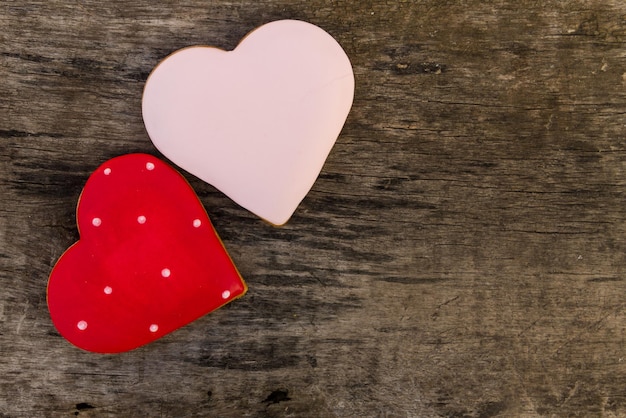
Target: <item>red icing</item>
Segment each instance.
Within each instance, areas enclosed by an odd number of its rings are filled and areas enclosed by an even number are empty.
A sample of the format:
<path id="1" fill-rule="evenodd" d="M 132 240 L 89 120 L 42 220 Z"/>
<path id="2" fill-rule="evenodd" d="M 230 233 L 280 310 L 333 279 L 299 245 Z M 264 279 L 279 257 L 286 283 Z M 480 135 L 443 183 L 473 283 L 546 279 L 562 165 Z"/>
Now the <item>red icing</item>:
<path id="1" fill-rule="evenodd" d="M 244 294 L 247 288 L 223 246 L 197 196 L 182 176 L 168 165 L 155 157 L 143 154 L 130 154 L 111 159 L 98 168 L 88 179 L 78 204 L 77 217 L 80 239 L 63 254 L 52 271 L 48 285 L 48 304 L 52 320 L 60 333 L 73 344 L 88 351 L 111 353 L 127 351 L 148 343 L 187 324 Z"/>

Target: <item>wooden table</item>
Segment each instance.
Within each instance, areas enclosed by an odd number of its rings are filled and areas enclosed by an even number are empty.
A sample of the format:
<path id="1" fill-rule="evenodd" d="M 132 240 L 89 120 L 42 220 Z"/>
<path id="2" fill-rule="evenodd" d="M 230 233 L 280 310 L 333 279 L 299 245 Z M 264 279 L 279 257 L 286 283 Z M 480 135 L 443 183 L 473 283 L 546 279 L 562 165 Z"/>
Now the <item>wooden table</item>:
<path id="1" fill-rule="evenodd" d="M 284 1 L 186 1 L 180 2 L 2 1 L 0 10 L 0 417 L 72 416 L 359 417 L 626 416 L 626 4 L 622 0 L 572 1 Z M 141 94 L 147 75 L 162 58 L 182 47 L 203 43 L 231 50 L 253 27 L 282 18 L 302 19 L 318 25 L 337 38 L 352 60 L 357 84 L 354 106 L 317 182 L 286 227 L 272 228 L 205 183 L 186 173 L 249 287 L 247 296 L 148 346 L 120 355 L 96 355 L 74 348 L 56 332 L 46 308 L 46 282 L 53 264 L 78 237 L 74 214 L 78 196 L 89 174 L 105 160 L 124 153 L 145 152 L 160 156 L 145 133 L 141 115 Z"/>

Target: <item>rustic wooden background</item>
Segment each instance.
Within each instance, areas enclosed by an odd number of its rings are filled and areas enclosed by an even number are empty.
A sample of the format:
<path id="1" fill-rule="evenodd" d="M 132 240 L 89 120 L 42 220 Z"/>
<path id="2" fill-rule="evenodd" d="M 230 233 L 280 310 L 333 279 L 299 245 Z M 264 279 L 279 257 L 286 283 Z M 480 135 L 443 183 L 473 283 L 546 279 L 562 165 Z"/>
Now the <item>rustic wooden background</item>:
<path id="1" fill-rule="evenodd" d="M 449 417 L 626 416 L 626 4 L 623 0 L 365 1 L 133 1 L 0 1 L 0 417 L 72 416 Z M 264 23 L 283 18 L 303 19 L 323 27 L 340 42 L 353 62 L 357 86 L 353 110 L 314 188 L 285 227 L 275 229 L 236 205 L 214 188 L 187 174 L 251 290 L 245 297 L 146 347 L 121 355 L 96 355 L 74 348 L 55 332 L 46 308 L 46 279 L 59 255 L 78 238 L 73 212 L 80 192 L 91 171 L 111 157 L 136 151 L 159 155 L 144 132 L 140 104 L 143 85 L 151 69 L 170 52 L 189 45 L 208 44 L 231 50 L 248 31 Z"/>

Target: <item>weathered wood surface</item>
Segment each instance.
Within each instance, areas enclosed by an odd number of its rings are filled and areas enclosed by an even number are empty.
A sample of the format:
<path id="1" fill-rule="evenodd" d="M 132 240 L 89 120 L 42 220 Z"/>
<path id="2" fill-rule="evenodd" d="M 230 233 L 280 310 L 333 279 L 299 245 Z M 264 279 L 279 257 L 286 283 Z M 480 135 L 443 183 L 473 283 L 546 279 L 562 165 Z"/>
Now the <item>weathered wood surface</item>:
<path id="1" fill-rule="evenodd" d="M 150 2 L 50 1 L 28 2 L 2 0 L 0 12 L 0 416 L 387 416 L 489 417 L 494 416 L 626 416 L 626 170 L 626 4 L 621 0 L 575 1 L 309 1 L 218 1 Z M 187 174 L 250 288 L 247 296 L 149 346 L 121 355 L 96 355 L 80 351 L 59 337 L 46 309 L 46 279 L 57 258 L 78 237 L 73 214 L 79 193 L 90 172 L 108 158 L 130 152 L 157 153 L 144 132 L 140 108 L 142 88 L 149 71 L 171 51 L 198 43 L 230 49 L 252 28 L 280 18 L 304 19 L 323 27 L 342 44 L 354 64 L 357 92 L 350 117 L 314 188 L 285 227 L 271 228 L 206 184 Z"/>

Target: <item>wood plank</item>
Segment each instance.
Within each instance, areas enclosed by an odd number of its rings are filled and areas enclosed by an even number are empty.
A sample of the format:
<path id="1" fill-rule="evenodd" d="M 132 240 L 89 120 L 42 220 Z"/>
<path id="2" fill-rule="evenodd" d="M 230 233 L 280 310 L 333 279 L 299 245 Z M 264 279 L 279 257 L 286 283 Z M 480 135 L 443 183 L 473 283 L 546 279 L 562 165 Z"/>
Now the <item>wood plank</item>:
<path id="1" fill-rule="evenodd" d="M 113 2 L 80 1 L 16 2 L 0 1 L 0 406 L 0 416 L 401 416 L 487 417 L 498 416 L 626 416 L 626 256 L 624 195 L 626 150 L 626 3 L 620 0 L 411 2 L 314 0 L 305 3 L 283 0 L 255 1 Z M 339 41 L 353 62 L 356 79 L 355 104 L 343 131 L 312 191 L 285 227 L 271 228 L 205 183 L 187 174 L 250 289 L 245 297 L 149 346 L 121 355 L 93 355 L 70 346 L 54 329 L 46 308 L 46 279 L 57 258 L 78 238 L 74 216 L 76 201 L 89 173 L 108 158 L 130 152 L 158 153 L 144 131 L 140 108 L 142 88 L 151 69 L 168 54 L 187 45 L 206 44 L 231 49 L 254 27 L 282 18 L 302 19 L 323 27 Z"/>

